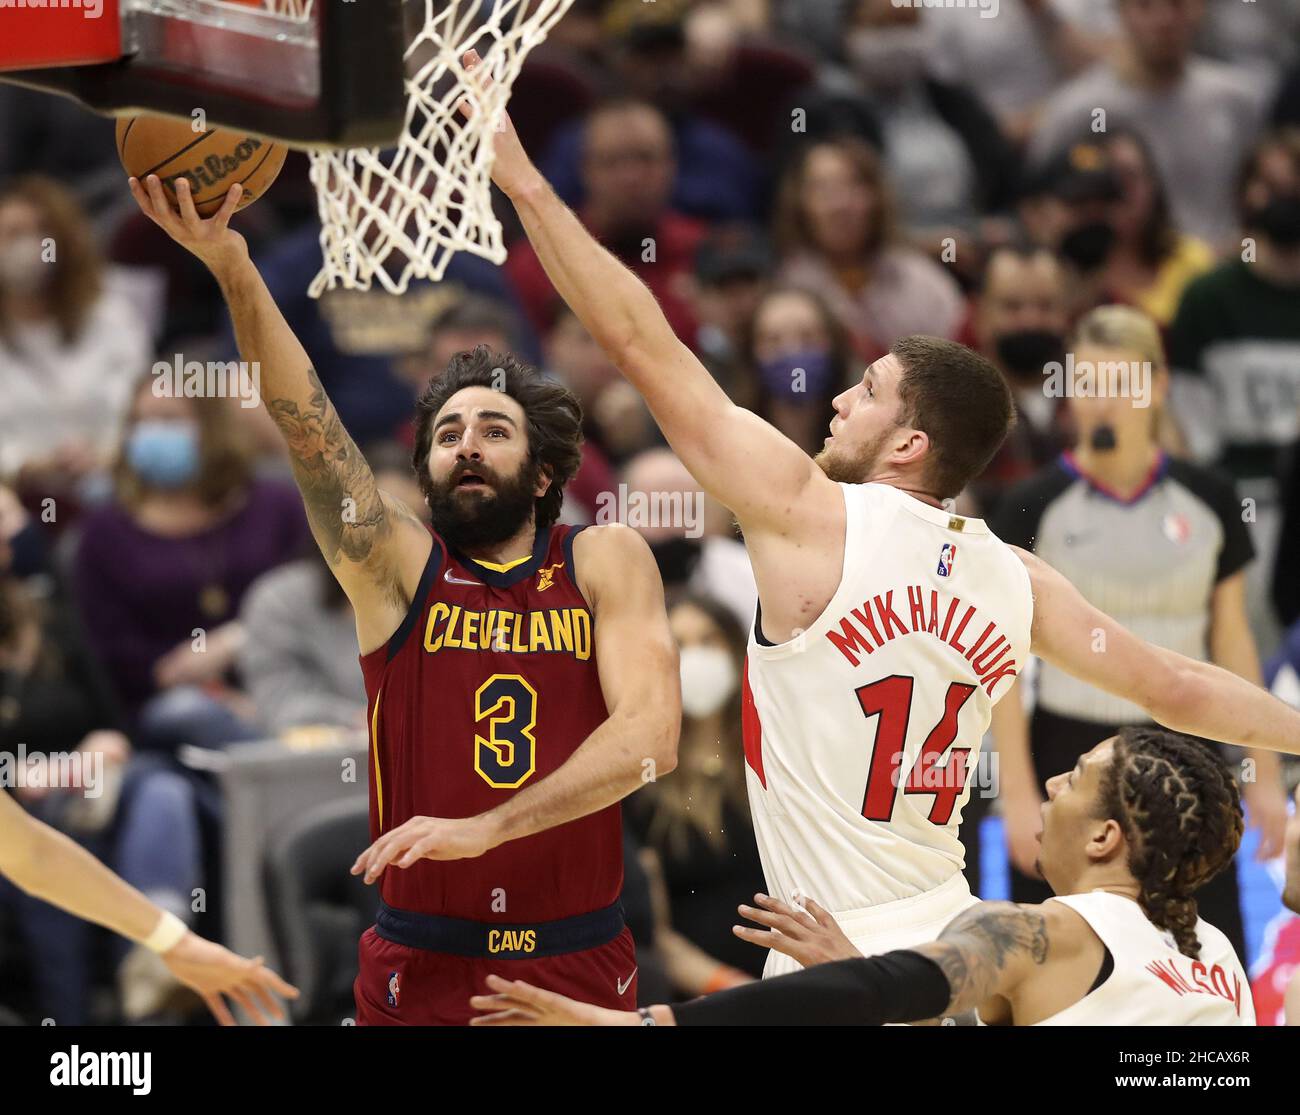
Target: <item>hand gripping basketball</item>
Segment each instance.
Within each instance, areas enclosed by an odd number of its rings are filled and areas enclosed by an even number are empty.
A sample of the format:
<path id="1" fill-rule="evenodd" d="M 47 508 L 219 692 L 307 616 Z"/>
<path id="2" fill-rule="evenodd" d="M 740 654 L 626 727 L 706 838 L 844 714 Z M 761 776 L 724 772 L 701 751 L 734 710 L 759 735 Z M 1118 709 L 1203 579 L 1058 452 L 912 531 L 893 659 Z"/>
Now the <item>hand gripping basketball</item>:
<path id="1" fill-rule="evenodd" d="M 144 183 L 134 177 L 129 180 L 131 192 L 142 212 L 177 242 L 201 260 L 215 273 L 249 260 L 247 243 L 239 233 L 229 228 L 230 219 L 239 207 L 243 187 L 237 184 L 231 187 L 220 209 L 209 219 L 202 219 L 195 208 L 188 179 L 182 178 L 176 182 L 177 208 L 172 208 L 158 176 L 150 175 Z"/>

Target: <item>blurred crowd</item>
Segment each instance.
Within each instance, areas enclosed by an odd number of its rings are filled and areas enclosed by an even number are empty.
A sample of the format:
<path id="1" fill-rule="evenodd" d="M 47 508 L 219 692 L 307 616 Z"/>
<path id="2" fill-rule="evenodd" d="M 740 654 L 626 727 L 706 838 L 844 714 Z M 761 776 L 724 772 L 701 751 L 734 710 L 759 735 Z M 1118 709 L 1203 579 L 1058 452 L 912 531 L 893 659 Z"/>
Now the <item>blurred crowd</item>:
<path id="1" fill-rule="evenodd" d="M 582 221 L 653 289 L 675 329 L 729 393 L 813 453 L 821 446 L 834 399 L 901 336 L 921 332 L 967 342 L 1003 370 L 1017 398 L 1017 430 L 960 504 L 1010 540 L 1063 562 L 1089 597 L 1148 638 L 1243 673 L 1300 706 L 1300 585 L 1286 556 L 1300 552 L 1300 0 L 991 0 L 987 7 L 900 6 L 896 0 L 579 0 L 523 70 L 510 109 L 527 148 Z M 206 271 L 133 208 L 114 149 L 113 124 L 61 99 L 0 84 L 0 751 L 100 753 L 112 775 L 107 801 L 30 785 L 16 790 L 27 808 L 79 839 L 158 903 L 194 922 L 192 895 L 217 872 L 223 806 L 211 783 L 176 761 L 183 745 L 212 749 L 322 728 L 362 732 L 366 704 L 348 604 L 313 549 L 279 435 L 261 408 L 158 392 L 153 366 L 237 359 L 220 293 Z M 583 467 L 565 497 L 566 522 L 605 521 L 612 493 L 696 493 L 641 401 L 557 296 L 505 204 L 497 211 L 514 237 L 505 267 L 460 254 L 440 284 L 417 284 L 405 295 L 337 290 L 311 301 L 320 234 L 304 156 L 293 154 L 276 188 L 237 220 L 271 289 L 383 488 L 422 509 L 410 462 L 412 401 L 454 353 L 480 344 L 520 353 L 576 392 L 586 414 Z M 701 993 L 758 975 L 763 958 L 730 934 L 735 905 L 763 888 L 745 797 L 739 706 L 744 644 L 757 593 L 728 512 L 702 500 L 697 523 L 638 523 L 659 562 L 682 655 L 684 722 L 678 771 L 627 801 L 628 895 L 647 1002 Z M 157 1018 L 175 997 L 151 955 L 110 954 L 96 931 L 0 883 L 0 1008 L 63 1022 Z M 1005 759 L 1002 805 L 1013 876 L 1028 888 L 1042 762 L 1127 716 L 1047 675 L 1007 702 L 992 735 Z M 1082 354 L 1151 367 L 1146 404 L 1051 389 L 1046 369 Z M 1280 852 L 1284 771 L 1262 761 L 1245 795 L 1263 851 Z M 981 819 L 992 803 L 972 800 L 963 830 L 978 891 Z M 1213 908 L 1224 920 L 1240 902 L 1235 888 Z"/>

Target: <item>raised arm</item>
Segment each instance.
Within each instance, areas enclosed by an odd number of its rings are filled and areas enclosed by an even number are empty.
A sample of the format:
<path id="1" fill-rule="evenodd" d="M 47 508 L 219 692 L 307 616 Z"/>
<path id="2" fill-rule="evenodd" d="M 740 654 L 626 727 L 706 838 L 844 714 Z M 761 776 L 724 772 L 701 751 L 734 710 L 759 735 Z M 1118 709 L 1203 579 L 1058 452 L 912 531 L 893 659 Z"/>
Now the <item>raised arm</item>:
<path id="1" fill-rule="evenodd" d="M 667 623 L 662 583 L 648 544 L 627 526 L 613 525 L 586 529 L 574 542 L 574 557 L 581 586 L 592 607 L 597 668 L 608 715 L 556 771 L 532 783 L 487 812 L 468 818 L 415 817 L 380 837 L 358 857 L 351 871 L 371 883 L 389 866 L 405 868 L 424 858 L 441 860 L 476 857 L 501 844 L 561 825 L 612 805 L 651 780 L 669 773 L 675 766 L 681 714 L 678 654 Z"/>
<path id="2" fill-rule="evenodd" d="M 363 653 L 385 643 L 402 621 L 432 546 L 430 534 L 409 510 L 377 489 L 373 474 L 339 419 L 306 353 L 285 320 L 250 257 L 243 237 L 228 227 L 242 188 L 233 186 L 220 212 L 207 221 L 196 214 L 187 179 L 177 180 L 178 210 L 170 205 L 156 175 L 143 184 L 132 178 L 131 191 L 143 212 L 207 266 L 216 278 L 230 309 L 242 358 L 258 370 L 261 399 L 289 446 L 293 471 L 319 548 L 354 606 Z"/>
<path id="3" fill-rule="evenodd" d="M 1090 604 L 1066 578 L 1030 553 L 1016 549 L 1030 574 L 1034 602 L 1032 652 L 1084 681 L 1142 707 L 1156 722 L 1170 729 L 1228 743 L 1300 755 L 1300 712 L 1291 709 L 1265 690 L 1221 668 L 1148 643 Z"/>
<path id="4" fill-rule="evenodd" d="M 805 514 L 811 500 L 822 499 L 838 508 L 839 494 L 804 451 L 754 413 L 736 406 L 671 328 L 651 291 L 627 268 L 602 246 L 558 197 L 527 156 L 507 116 L 497 134 L 493 179 L 512 201 L 532 245 L 556 290 L 622 373 L 643 396 L 666 439 L 700 485 L 735 513 L 745 528 L 789 527 L 791 516 Z M 467 68 L 477 66 L 477 56 L 466 56 Z"/>

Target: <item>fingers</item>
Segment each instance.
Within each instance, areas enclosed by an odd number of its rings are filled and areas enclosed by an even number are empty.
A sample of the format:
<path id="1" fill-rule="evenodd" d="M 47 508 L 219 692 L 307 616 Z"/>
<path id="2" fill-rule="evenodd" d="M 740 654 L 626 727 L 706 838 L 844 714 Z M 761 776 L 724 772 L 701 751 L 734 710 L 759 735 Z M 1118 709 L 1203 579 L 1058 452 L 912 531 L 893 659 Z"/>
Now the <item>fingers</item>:
<path id="1" fill-rule="evenodd" d="M 295 999 L 300 998 L 300 991 L 293 985 L 289 983 L 273 970 L 262 966 L 257 973 L 257 978 L 268 988 L 276 994 L 284 998 Z"/>
<path id="2" fill-rule="evenodd" d="M 236 986 L 230 989 L 229 994 L 244 1010 L 256 1025 L 267 1025 L 267 1020 L 243 986 Z"/>
<path id="3" fill-rule="evenodd" d="M 221 996 L 213 992 L 202 992 L 201 996 L 210 1011 L 221 1026 L 235 1026 L 237 1023 Z"/>
<path id="4" fill-rule="evenodd" d="M 150 200 L 157 223 L 174 238 L 184 237 L 185 228 L 169 202 L 161 182 L 157 175 L 150 175 L 145 182 L 145 189 Z"/>
<path id="5" fill-rule="evenodd" d="M 783 942 L 789 940 L 774 931 L 756 929 L 751 927 L 740 925 L 733 925 L 732 930 L 733 934 L 740 939 L 763 948 L 774 949 L 778 951 L 785 951 L 778 942 Z"/>
<path id="6" fill-rule="evenodd" d="M 215 229 L 220 232 L 226 230 L 232 217 L 237 211 L 243 196 L 243 188 L 241 184 L 235 183 L 229 190 L 221 208 L 212 218 L 212 222 Z"/>
<path id="7" fill-rule="evenodd" d="M 538 1016 L 514 1008 L 497 1013 L 477 1016 L 470 1020 L 470 1026 L 533 1026 L 542 1024 Z"/>
<path id="8" fill-rule="evenodd" d="M 283 1020 L 285 1016 L 282 1006 L 271 994 L 269 990 L 256 974 L 245 986 L 247 990 L 262 1006 L 270 1017 L 277 1020 Z"/>
<path id="9" fill-rule="evenodd" d="M 402 839 L 401 835 L 404 825 L 381 837 L 359 855 L 351 870 L 353 875 L 365 872 L 365 883 L 370 884 L 382 872 L 382 867 L 376 868 L 377 864 L 388 862 L 394 842 Z"/>
<path id="10" fill-rule="evenodd" d="M 738 908 L 741 915 L 747 919 L 776 930 L 789 936 L 802 936 L 812 924 L 816 924 L 814 918 L 805 911 L 796 909 L 778 900 L 760 893 L 755 896 L 755 900 L 763 909 L 742 905 Z"/>
<path id="11" fill-rule="evenodd" d="M 161 222 L 153 210 L 153 203 L 141 182 L 136 177 L 129 177 L 128 182 L 129 189 L 141 212 L 152 222 L 161 226 Z"/>
<path id="12" fill-rule="evenodd" d="M 174 189 L 177 199 L 177 207 L 182 222 L 188 232 L 192 235 L 201 232 L 203 219 L 199 216 L 193 200 L 192 187 L 188 178 L 182 177 L 175 181 Z"/>
<path id="13" fill-rule="evenodd" d="M 570 1002 L 566 997 L 534 986 L 523 981 L 508 981 L 490 974 L 487 978 L 488 986 L 493 990 L 507 996 L 518 1004 L 540 1009 L 561 1007 Z"/>

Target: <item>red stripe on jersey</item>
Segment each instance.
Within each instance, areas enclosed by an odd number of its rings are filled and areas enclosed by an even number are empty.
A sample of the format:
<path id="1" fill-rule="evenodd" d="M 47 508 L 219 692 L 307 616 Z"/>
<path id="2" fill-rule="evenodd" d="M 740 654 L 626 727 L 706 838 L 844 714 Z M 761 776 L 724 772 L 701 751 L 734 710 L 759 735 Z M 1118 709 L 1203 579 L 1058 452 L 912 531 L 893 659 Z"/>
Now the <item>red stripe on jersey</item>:
<path id="1" fill-rule="evenodd" d="M 742 691 L 742 727 L 744 754 L 747 765 L 754 771 L 764 789 L 767 789 L 762 759 L 762 735 L 761 722 L 757 711 L 748 676 L 748 661 L 746 661 Z"/>

